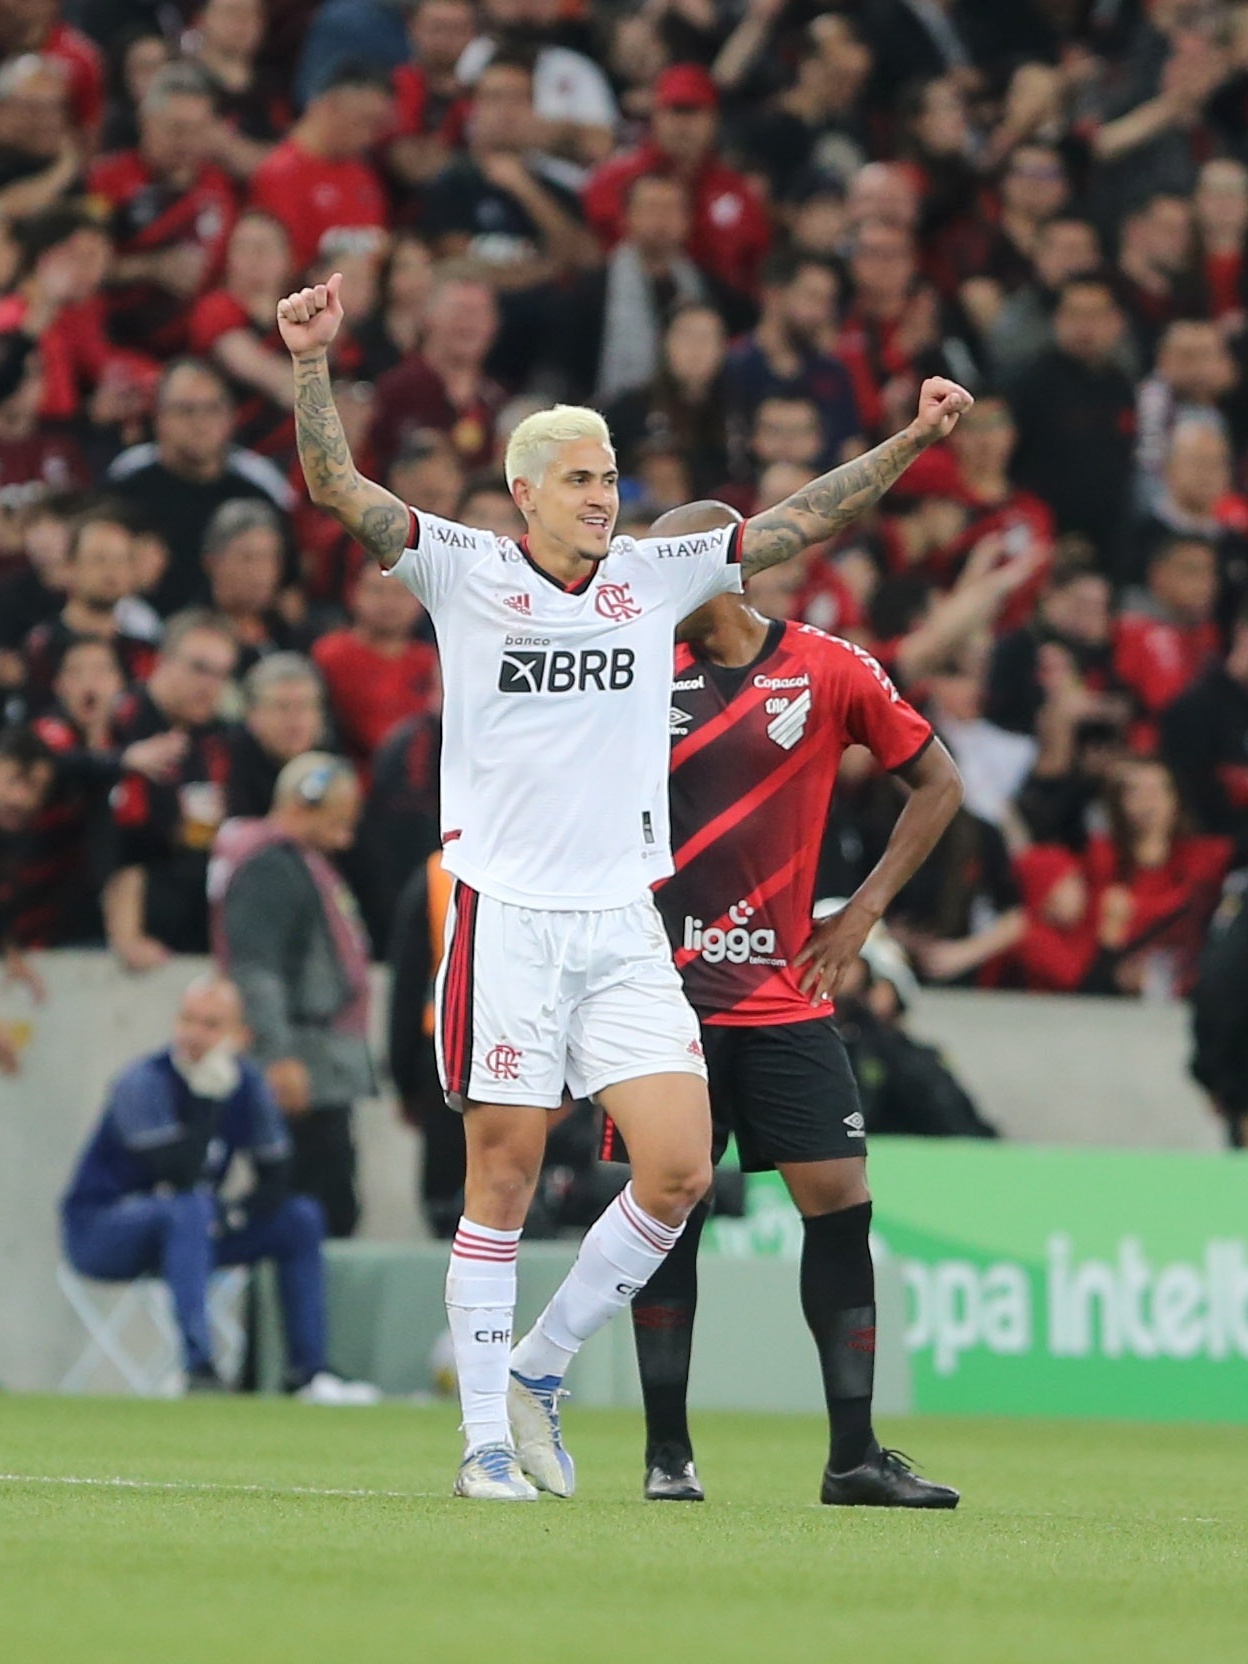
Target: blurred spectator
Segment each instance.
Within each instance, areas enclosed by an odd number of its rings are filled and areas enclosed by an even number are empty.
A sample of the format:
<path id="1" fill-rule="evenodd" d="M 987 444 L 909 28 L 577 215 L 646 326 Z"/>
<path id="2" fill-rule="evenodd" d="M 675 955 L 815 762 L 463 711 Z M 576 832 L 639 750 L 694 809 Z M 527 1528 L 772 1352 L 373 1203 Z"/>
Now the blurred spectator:
<path id="1" fill-rule="evenodd" d="M 363 61 L 389 72 L 397 69 L 408 61 L 410 46 L 403 15 L 408 8 L 408 0 L 325 0 L 315 10 L 303 38 L 294 80 L 294 101 L 297 108 L 305 107 L 341 66 Z"/>
<path id="2" fill-rule="evenodd" d="M 257 62 L 265 31 L 266 11 L 263 0 L 203 0 L 196 14 L 194 30 L 184 41 L 184 49 L 206 78 L 213 93 L 218 121 L 212 148 L 213 158 L 234 178 L 247 181 L 273 149 L 283 130 L 288 111 Z"/>
<path id="3" fill-rule="evenodd" d="M 56 759 L 54 782 L 35 827 L 34 847 L 21 875 L 23 906 L 22 939 L 33 946 L 100 945 L 104 939 L 99 893 L 107 876 L 109 795 L 126 770 L 157 782 L 173 776 L 187 745 L 183 733 L 156 734 L 121 748 L 115 722 L 125 683 L 114 641 L 85 635 L 64 648 L 53 680 L 54 705 L 32 725 Z"/>
<path id="4" fill-rule="evenodd" d="M 51 206 L 79 182 L 83 163 L 81 141 L 73 130 L 70 119 L 67 81 L 64 66 L 56 60 L 31 54 L 11 59 L 0 66 L 0 213 L 9 222 Z"/>
<path id="5" fill-rule="evenodd" d="M 1133 332 L 1140 363 L 1145 366 L 1153 360 L 1161 334 L 1177 318 L 1199 309 L 1199 292 L 1190 274 L 1192 258 L 1192 217 L 1190 205 L 1184 197 L 1167 193 L 1157 195 L 1122 220 L 1118 264 L 1118 292 Z"/>
<path id="6" fill-rule="evenodd" d="M 1140 720 L 1133 733 L 1134 749 L 1151 754 L 1157 743 L 1156 719 L 1201 673 L 1218 654 L 1221 636 L 1213 617 L 1220 583 L 1214 548 L 1199 539 L 1178 537 L 1158 546 L 1149 558 L 1144 589 L 1128 591 L 1114 626 L 1114 669 L 1117 680 L 1133 697 Z"/>
<path id="7" fill-rule="evenodd" d="M 253 1036 L 254 1054 L 287 1121 L 294 1150 L 292 1185 L 321 1202 L 330 1236 L 351 1236 L 360 1216 L 351 1120 L 353 1101 L 376 1091 L 368 1040 L 369 992 L 368 947 L 356 906 L 329 858 L 352 845 L 359 813 L 360 791 L 350 766 L 325 753 L 310 752 L 289 763 L 279 776 L 272 810 L 263 820 L 231 820 L 219 832 L 212 855 L 213 955 L 240 987 Z"/>
<path id="8" fill-rule="evenodd" d="M 54 766 L 51 752 L 43 740 L 30 728 L 12 726 L 0 729 L 0 950 L 6 978 L 24 981 L 37 999 L 42 993 L 41 981 L 20 952 L 26 936 L 23 917 L 26 901 L 22 870 L 37 852 L 34 847 L 34 830 L 53 783 Z M 15 1073 L 18 1067 L 19 1051 L 4 1026 L 0 1023 L 0 1073 Z"/>
<path id="9" fill-rule="evenodd" d="M 235 438 L 239 444 L 288 466 L 294 454 L 294 379 L 290 356 L 282 344 L 276 323 L 276 305 L 289 288 L 292 276 L 289 240 L 281 222 L 268 214 L 251 209 L 240 216 L 229 239 L 223 285 L 199 299 L 189 319 L 188 339 L 191 352 L 214 363 L 225 378 L 235 405 Z"/>
<path id="10" fill-rule="evenodd" d="M 441 256 L 471 255 L 502 294 L 535 288 L 592 266 L 599 259 L 595 241 L 583 223 L 578 198 L 553 173 L 533 144 L 533 73 L 524 59 L 500 55 L 491 58 L 475 82 L 467 122 L 467 148 L 431 181 L 425 193 L 421 224 Z"/>
<path id="11" fill-rule="evenodd" d="M 1020 435 L 1014 474 L 1019 483 L 1048 502 L 1060 532 L 1080 532 L 1092 540 L 1103 563 L 1110 563 L 1122 530 L 1130 476 L 1134 422 L 1134 389 L 1114 359 L 1124 328 L 1123 314 L 1108 283 L 1098 277 L 1071 278 L 1062 290 L 1054 317 L 1054 346 L 1042 354 L 1011 388 L 1011 399 Z"/>
<path id="12" fill-rule="evenodd" d="M 395 460 L 386 475 L 389 488 L 406 503 L 443 518 L 452 519 L 464 488 L 465 474 L 449 437 L 434 430 L 413 433 Z"/>
<path id="13" fill-rule="evenodd" d="M 1222 661 L 1209 665 L 1204 674 L 1164 711 L 1161 721 L 1162 749 L 1181 790 L 1185 804 L 1203 833 L 1237 836 L 1242 856 L 1248 856 L 1248 612 L 1247 608 L 1239 613 L 1231 628 L 1229 649 Z"/>
<path id="14" fill-rule="evenodd" d="M 39 415 L 47 420 L 65 422 L 80 415 L 86 393 L 98 384 L 117 354 L 105 337 L 100 289 L 108 266 L 109 242 L 99 223 L 82 210 L 61 203 L 32 215 L 15 232 L 20 258 L 15 289 L 0 301 L 0 396 L 6 397 L 20 386 L 30 353 L 38 346 L 40 378 Z"/>
<path id="15" fill-rule="evenodd" d="M 470 271 L 452 266 L 439 274 L 427 307 L 425 336 L 421 350 L 382 377 L 376 387 L 376 416 L 373 439 L 378 465 L 386 470 L 408 437 L 417 429 L 434 428 L 447 433 L 466 467 L 483 467 L 493 460 L 495 420 L 505 398 L 502 388 L 485 374 L 485 363 L 498 332 L 498 312 L 491 287 Z"/>
<path id="16" fill-rule="evenodd" d="M 601 69 L 581 52 L 570 50 L 556 38 L 563 11 L 559 0 L 484 0 L 483 31 L 466 49 L 456 69 L 460 79 L 471 86 L 477 84 L 484 69 L 498 53 L 517 52 L 530 54 L 534 65 L 534 123 L 530 142 L 533 148 L 562 160 L 564 182 L 573 189 L 583 182 L 587 168 L 604 160 L 611 153 L 618 114 L 609 84 Z"/>
<path id="17" fill-rule="evenodd" d="M 104 112 L 105 77 L 103 59 L 96 45 L 86 34 L 62 20 L 60 0 L 10 0 L 0 15 L 0 58 L 10 59 L 27 53 L 50 57 L 62 67 L 67 83 L 74 124 L 79 130 L 85 150 L 93 146 Z"/>
<path id="18" fill-rule="evenodd" d="M 366 800 L 352 866 L 355 885 L 377 953 L 389 952 L 400 895 L 416 867 L 441 846 L 439 815 L 439 773 L 441 730 L 439 715 L 430 711 L 406 718 L 392 729 L 375 753 L 372 781 Z"/>
<path id="19" fill-rule="evenodd" d="M 202 556 L 212 609 L 229 622 L 239 649 L 238 672 L 246 672 L 267 654 L 288 651 L 303 646 L 304 633 L 289 623 L 278 608 L 284 556 L 281 520 L 271 505 L 256 497 L 230 500 L 214 513 L 206 530 Z"/>
<path id="20" fill-rule="evenodd" d="M 227 175 L 211 159 L 215 117 L 211 90 L 194 67 L 174 63 L 155 75 L 139 109 L 139 142 L 137 148 L 98 160 L 89 173 L 89 190 L 107 206 L 116 252 L 111 274 L 110 328 L 115 341 L 162 356 L 183 349 L 191 306 L 219 275 L 236 210 L 233 188 Z"/>
<path id="21" fill-rule="evenodd" d="M 92 638 L 110 642 L 123 669 L 126 685 L 144 681 L 150 673 L 157 655 L 150 639 L 128 635 L 118 617 L 119 604 L 137 589 L 137 574 L 131 531 L 106 505 L 87 512 L 73 527 L 66 553 L 62 576 L 67 600 L 56 619 L 36 625 L 25 644 L 27 702 L 34 712 L 45 708 L 52 695 L 53 683 L 67 648 L 77 641 Z"/>
<path id="22" fill-rule="evenodd" d="M 626 194 L 630 182 L 643 173 L 672 173 L 685 184 L 692 206 L 692 227 L 687 250 L 696 263 L 731 289 L 750 296 L 756 294 L 762 263 L 771 240 L 767 217 L 750 183 L 720 160 L 716 152 L 718 129 L 718 94 L 709 73 L 694 64 L 676 64 L 664 71 L 655 84 L 650 139 L 637 149 L 603 163 L 587 183 L 584 201 L 590 225 L 608 248 L 624 237 Z"/>
<path id="23" fill-rule="evenodd" d="M 689 210 L 684 188 L 678 180 L 662 174 L 642 174 L 632 181 L 626 196 L 625 235 L 603 263 L 582 274 L 567 302 L 561 301 L 555 343 L 561 365 L 574 397 L 592 397 L 600 406 L 651 382 L 659 369 L 661 338 L 672 307 L 710 299 L 710 284 L 684 252 L 689 230 Z"/>
<path id="24" fill-rule="evenodd" d="M 819 407 L 825 445 L 821 465 L 831 467 L 863 447 L 863 428 L 850 373 L 831 350 L 836 328 L 837 281 L 831 268 L 820 261 L 772 256 L 763 270 L 761 318 L 756 329 L 732 347 L 727 362 L 727 389 L 734 408 L 749 421 L 764 398 L 772 396 L 808 398 Z"/>
<path id="25" fill-rule="evenodd" d="M 949 550 L 954 562 L 960 561 L 973 546 L 989 535 L 1001 537 L 1003 555 L 1010 561 L 1033 555 L 1048 558 L 1054 544 L 1054 517 L 1045 502 L 1032 492 L 1016 487 L 1010 476 L 1010 466 L 1017 442 L 1017 431 L 1008 401 L 992 389 L 981 389 L 964 425 L 961 419 L 950 440 L 967 513 L 965 529 Z M 1035 582 L 1017 593 L 1001 626 L 1005 630 L 1030 618 L 1043 577 L 1037 562 Z"/>
<path id="26" fill-rule="evenodd" d="M 518 543 L 525 531 L 525 523 L 508 489 L 505 477 L 500 474 L 485 473 L 474 476 L 467 482 L 452 518 L 469 527 L 493 532 L 496 536 L 509 538 Z"/>
<path id="27" fill-rule="evenodd" d="M 27 356 L 18 389 L 0 403 L 0 571 L 9 557 L 19 556 L 26 519 L 35 504 L 50 493 L 85 489 L 89 482 L 87 462 L 74 436 L 41 423 L 38 411 L 43 397 L 43 363 L 37 354 Z"/>
<path id="28" fill-rule="evenodd" d="M 107 476 L 117 495 L 141 510 L 164 540 L 169 552 L 169 563 L 151 600 L 163 616 L 203 597 L 207 586 L 201 559 L 204 537 L 212 516 L 224 503 L 239 497 L 256 497 L 287 511 L 293 504 L 293 493 L 280 473 L 265 459 L 232 443 L 233 413 L 228 392 L 220 373 L 204 362 L 178 359 L 163 374 L 156 402 L 154 443 L 135 446 L 118 457 Z"/>
<path id="29" fill-rule="evenodd" d="M 428 642 L 413 640 L 413 632 L 424 611 L 415 597 L 403 593 L 373 561 L 363 562 L 349 597 L 352 627 L 331 632 L 318 639 L 311 654 L 326 683 L 332 712 L 346 752 L 366 777 L 371 760 L 388 731 L 406 716 L 423 713 L 437 700 L 439 687 L 437 653 Z"/>
<path id="30" fill-rule="evenodd" d="M 677 305 L 663 335 L 661 362 L 653 381 L 619 397 L 606 410 L 623 469 L 629 474 L 643 472 L 648 452 L 676 452 L 687 466 L 686 498 L 713 491 L 726 481 L 729 467 L 729 438 L 724 381 L 726 338 L 721 317 L 711 306 L 695 301 Z"/>
<path id="31" fill-rule="evenodd" d="M 373 381 L 417 351 L 424 336 L 426 315 L 434 281 L 434 268 L 427 241 L 413 232 L 400 232 L 393 237 L 379 278 L 380 302 L 372 316 L 354 330 L 361 357 L 360 373 Z"/>
<path id="32" fill-rule="evenodd" d="M 985 715 L 998 726 L 1018 733 L 1033 734 L 1045 697 L 1044 649 L 1051 644 L 1061 649 L 1082 684 L 1095 693 L 1105 691 L 1112 683 L 1110 586 L 1106 578 L 1086 565 L 1073 562 L 1058 566 L 1048 579 L 1033 620 L 997 641 L 990 663 Z"/>
<path id="33" fill-rule="evenodd" d="M 1248 908 L 1244 907 L 1248 877 L 1242 870 L 1228 879 L 1213 919 L 1200 963 L 1199 977 L 1191 996 L 1194 1049 L 1190 1072 L 1210 1096 L 1215 1110 L 1226 1120 L 1228 1142 L 1238 1150 L 1248 1145 Z"/>
<path id="34" fill-rule="evenodd" d="M 1088 221 L 1059 215 L 1037 228 L 1030 276 L 1003 301 L 989 327 L 987 344 L 993 372 L 1001 378 L 1017 376 L 1054 344 L 1053 318 L 1062 289 L 1070 279 L 1095 272 L 1101 261 L 1101 250 L 1096 230 Z"/>
<path id="35" fill-rule="evenodd" d="M 475 32 L 476 16 L 475 0 L 418 0 L 411 8 L 407 25 L 412 59 L 394 70 L 395 121 L 385 152 L 388 171 L 406 186 L 419 187 L 428 183 L 446 166 L 462 134 L 467 105 L 457 67 Z"/>
<path id="36" fill-rule="evenodd" d="M 154 78 L 174 57 L 172 46 L 155 21 L 139 21 L 126 28 L 111 43 L 112 87 L 101 138 L 101 149 L 107 153 L 133 149 L 139 142 L 138 111 Z"/>
<path id="37" fill-rule="evenodd" d="M 189 611 L 170 619 L 155 669 L 146 685 L 130 696 L 119 715 L 118 730 L 122 745 L 174 730 L 185 735 L 187 743 L 174 778 L 159 783 L 128 773 L 113 796 L 117 846 L 114 869 L 104 893 L 104 912 L 109 945 L 127 969 L 140 972 L 164 963 L 171 953 L 204 953 L 208 943 L 206 889 L 208 851 L 225 812 L 230 760 L 227 729 L 216 713 L 234 668 L 237 650 L 227 622 L 206 611 Z"/>
<path id="38" fill-rule="evenodd" d="M 181 1337 L 186 1392 L 228 1391 L 214 1367 L 207 1303 L 208 1278 L 214 1267 L 274 1260 L 287 1352 L 286 1389 L 309 1403 L 343 1405 L 373 1403 L 378 1391 L 364 1382 L 345 1382 L 325 1369 L 326 1333 L 322 1244 L 326 1224 L 317 1203 L 290 1190 L 291 1144 L 261 1071 L 240 1053 L 248 1036 L 239 989 L 222 979 L 203 975 L 189 986 L 180 1003 L 170 1046 L 134 1062 L 112 1083 L 102 1118 L 82 1153 L 61 1207 L 65 1256 L 82 1275 L 116 1282 L 159 1273 L 168 1284 Z M 227 1202 L 220 1192 L 237 1155 L 248 1157 L 254 1176 L 250 1190 Z"/>
<path id="39" fill-rule="evenodd" d="M 287 763 L 323 744 L 326 725 L 324 687 L 315 666 L 299 653 L 278 651 L 254 664 L 243 679 L 244 720 L 229 736 L 230 763 L 226 791 L 226 813 L 228 817 L 260 818 L 269 813 L 278 776 Z"/>
<path id="40" fill-rule="evenodd" d="M 275 216 L 287 229 L 296 271 L 310 265 L 327 233 L 346 228 L 385 228 L 389 214 L 380 176 L 367 159 L 384 134 L 392 114 L 390 83 L 385 71 L 366 62 L 342 62 L 320 83 L 298 123 L 252 175 L 251 204 Z"/>
<path id="41" fill-rule="evenodd" d="M 1202 274 L 1214 319 L 1233 328 L 1243 320 L 1245 303 L 1244 249 L 1248 231 L 1248 170 L 1242 161 L 1226 157 L 1208 161 L 1201 169 L 1193 203 Z"/>
<path id="42" fill-rule="evenodd" d="M 64 601 L 64 566 L 73 522 L 82 505 L 80 500 L 66 495 L 37 501 L 31 509 L 22 535 L 26 563 L 0 584 L 0 689 L 19 689 L 25 677 L 24 645 L 31 629 L 56 617 Z"/>
<path id="43" fill-rule="evenodd" d="M 1151 506 L 1164 491 L 1163 474 L 1174 430 L 1182 420 L 1202 416 L 1214 426 L 1225 426 L 1220 409 L 1239 378 L 1221 330 L 1211 322 L 1189 319 L 1170 324 L 1159 342 L 1154 371 L 1137 388 L 1136 421 L 1137 496 L 1142 506 Z"/>
<path id="44" fill-rule="evenodd" d="M 1105 990 L 1165 999 L 1188 993 L 1195 979 L 1202 937 L 1214 909 L 1233 849 L 1229 839 L 1192 835 L 1185 826 L 1177 788 L 1168 768 L 1158 760 L 1137 759 L 1124 763 L 1111 778 L 1107 799 L 1110 832 L 1090 838 L 1084 860 L 1104 963 L 1100 984 Z"/>

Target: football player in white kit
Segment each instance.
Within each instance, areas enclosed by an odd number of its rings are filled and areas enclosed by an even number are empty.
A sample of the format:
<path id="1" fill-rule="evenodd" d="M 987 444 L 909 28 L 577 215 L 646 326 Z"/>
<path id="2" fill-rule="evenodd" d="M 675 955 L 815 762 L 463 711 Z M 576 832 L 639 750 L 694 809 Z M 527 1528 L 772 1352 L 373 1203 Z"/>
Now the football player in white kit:
<path id="1" fill-rule="evenodd" d="M 573 1493 L 574 1469 L 559 1432 L 563 1375 L 578 1348 L 648 1282 L 711 1181 L 709 1104 L 698 1025 L 683 993 L 649 886 L 672 871 L 667 812 L 668 718 L 674 628 L 714 595 L 828 537 L 875 502 L 925 447 L 945 435 L 972 401 L 963 388 L 937 377 L 923 385 L 918 416 L 904 432 L 744 524 L 682 539 L 614 539 L 619 480 L 608 428 L 596 411 L 560 406 L 522 421 L 508 445 L 505 472 L 528 529 L 519 543 L 415 511 L 356 471 L 333 400 L 325 353 L 342 320 L 338 276 L 280 301 L 278 325 L 294 360 L 299 454 L 310 493 L 427 606 L 437 631 L 444 684 L 442 800 L 444 863 L 456 880 L 436 994 L 438 1063 L 448 1101 L 464 1111 L 467 1160 L 464 1212 L 453 1244 L 446 1293 L 467 1445 L 455 1486 L 457 1495 L 502 1501 Z M 531 1331 L 512 1347 L 517 1247 L 544 1153 L 547 1113 L 561 1104 L 565 1083 L 575 1096 L 595 1096 L 622 1131 L 632 1158 L 632 1180 L 585 1236 L 575 1265 Z"/>

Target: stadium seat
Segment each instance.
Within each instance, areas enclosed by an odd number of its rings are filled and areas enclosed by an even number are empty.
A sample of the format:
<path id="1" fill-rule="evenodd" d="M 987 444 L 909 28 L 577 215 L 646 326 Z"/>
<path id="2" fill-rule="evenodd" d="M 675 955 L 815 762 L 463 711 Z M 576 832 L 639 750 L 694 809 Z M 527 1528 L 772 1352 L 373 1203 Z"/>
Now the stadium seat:
<path id="1" fill-rule="evenodd" d="M 115 1385 L 110 1372 L 120 1376 L 132 1394 L 150 1397 L 176 1397 L 183 1379 L 178 1331 L 167 1286 L 161 1278 L 143 1277 L 117 1285 L 84 1277 L 63 1261 L 57 1268 L 57 1282 L 86 1331 L 86 1344 L 59 1384 L 63 1394 L 109 1389 Z M 241 1368 L 246 1338 L 241 1306 L 249 1275 L 248 1268 L 236 1267 L 214 1272 L 208 1290 L 208 1314 L 216 1367 L 224 1380 L 232 1382 Z"/>

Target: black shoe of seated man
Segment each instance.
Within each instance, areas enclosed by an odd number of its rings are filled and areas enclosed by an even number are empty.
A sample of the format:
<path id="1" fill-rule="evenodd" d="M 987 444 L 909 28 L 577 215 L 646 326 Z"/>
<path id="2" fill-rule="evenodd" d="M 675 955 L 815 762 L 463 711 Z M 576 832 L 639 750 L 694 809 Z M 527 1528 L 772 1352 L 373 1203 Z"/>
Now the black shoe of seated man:
<path id="1" fill-rule="evenodd" d="M 648 1454 L 644 1494 L 646 1500 L 663 1500 L 701 1502 L 705 1500 L 705 1494 L 698 1477 L 691 1452 L 686 1446 L 662 1445 L 652 1455 Z"/>
<path id="2" fill-rule="evenodd" d="M 210 1365 L 188 1371 L 186 1379 L 186 1391 L 188 1395 L 228 1394 L 232 1390 Z"/>
<path id="3" fill-rule="evenodd" d="M 862 1464 L 843 1473 L 835 1473 L 828 1467 L 824 1472 L 820 1499 L 823 1504 L 839 1506 L 863 1506 L 930 1509 L 955 1509 L 961 1496 L 957 1490 L 925 1480 L 915 1473 L 908 1459 L 899 1452 L 873 1445 Z"/>

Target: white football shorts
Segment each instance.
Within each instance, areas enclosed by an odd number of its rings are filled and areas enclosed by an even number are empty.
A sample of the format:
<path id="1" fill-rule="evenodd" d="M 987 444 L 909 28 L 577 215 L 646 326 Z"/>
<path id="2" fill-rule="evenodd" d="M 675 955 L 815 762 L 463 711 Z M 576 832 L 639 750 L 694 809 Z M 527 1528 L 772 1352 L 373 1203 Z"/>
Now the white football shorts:
<path id="1" fill-rule="evenodd" d="M 462 1111 L 466 1100 L 557 1108 L 566 1085 L 574 1097 L 591 1097 L 612 1084 L 656 1073 L 706 1073 L 697 1018 L 686 999 L 661 920 L 649 892 L 625 907 L 587 911 L 545 910 L 514 905 L 486 896 L 457 880 L 446 920 L 443 958 L 437 975 L 435 1041 L 440 1079 L 449 1105 Z"/>

